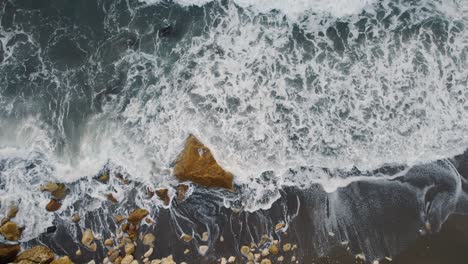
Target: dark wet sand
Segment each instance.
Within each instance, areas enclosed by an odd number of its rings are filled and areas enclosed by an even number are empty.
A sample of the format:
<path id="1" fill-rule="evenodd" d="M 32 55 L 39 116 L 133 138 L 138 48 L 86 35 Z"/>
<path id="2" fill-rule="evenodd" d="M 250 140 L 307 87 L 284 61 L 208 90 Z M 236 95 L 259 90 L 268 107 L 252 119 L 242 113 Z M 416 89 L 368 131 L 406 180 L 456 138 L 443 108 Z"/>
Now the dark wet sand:
<path id="1" fill-rule="evenodd" d="M 152 231 L 156 236 L 156 244 L 152 259 L 165 257 L 172 254 L 177 263 L 184 261 L 188 263 L 219 263 L 218 259 L 222 257 L 236 256 L 236 263 L 246 263 L 246 259 L 241 256 L 239 249 L 242 245 L 249 245 L 252 240 L 258 242 L 263 234 L 269 234 L 275 239 L 279 239 L 281 244 L 287 243 L 298 244 L 298 249 L 292 252 L 282 253 L 271 259 L 276 260 L 278 256 L 284 256 L 285 260 L 281 263 L 291 263 L 290 258 L 294 255 L 300 263 L 365 263 L 350 254 L 358 246 L 350 242 L 346 247 L 332 241 L 337 237 L 330 237 L 330 241 L 318 241 L 313 223 L 313 207 L 323 203 L 320 199 L 306 203 L 308 192 L 304 193 L 295 189 L 287 189 L 280 200 L 268 211 L 258 211 L 254 213 L 241 212 L 237 213 L 219 206 L 207 192 L 195 192 L 187 201 L 180 203 L 174 201 L 173 209 L 162 209 L 158 214 L 153 216 L 157 224 L 149 226 L 142 226 L 140 230 L 142 234 Z M 468 216 L 457 216 L 453 215 L 443 226 L 439 233 L 422 236 L 409 236 L 415 238 L 412 240 L 403 234 L 399 244 L 401 253 L 391 256 L 393 261 L 383 261 L 379 263 L 394 263 L 463 264 L 468 263 Z M 100 240 L 97 252 L 91 252 L 77 242 L 81 237 L 81 231 L 76 224 L 58 220 L 56 224 L 58 228 L 55 232 L 43 235 L 28 244 L 46 243 L 57 255 L 68 255 L 76 263 L 86 263 L 93 259 L 100 264 L 107 251 Z M 117 228 L 110 215 L 100 210 L 85 216 L 81 225 L 94 230 L 104 230 L 103 239 L 108 238 Z M 195 229 L 199 235 L 206 231 L 210 232 L 210 241 L 204 243 L 199 236 L 187 244 L 179 239 L 180 233 L 176 223 L 185 230 Z M 291 222 L 285 233 L 273 231 L 275 224 L 294 214 L 297 208 L 298 201 L 302 202 L 298 214 Z M 139 241 L 135 256 L 139 259 L 148 248 Z M 204 258 L 197 253 L 199 245 L 209 245 L 210 249 Z M 401 232 L 405 228 L 384 230 L 382 235 L 387 237 L 386 232 Z M 76 249 L 81 249 L 83 255 L 79 257 L 75 256 Z M 192 219 L 191 223 L 182 221 L 182 216 Z M 190 249 L 190 254 L 184 255 L 184 249 Z M 77 234 L 73 236 L 71 230 L 77 230 Z M 222 243 L 219 239 L 221 235 L 225 238 Z M 409 220 L 407 225 L 413 224 Z M 411 219 L 411 215 L 406 218 Z"/>

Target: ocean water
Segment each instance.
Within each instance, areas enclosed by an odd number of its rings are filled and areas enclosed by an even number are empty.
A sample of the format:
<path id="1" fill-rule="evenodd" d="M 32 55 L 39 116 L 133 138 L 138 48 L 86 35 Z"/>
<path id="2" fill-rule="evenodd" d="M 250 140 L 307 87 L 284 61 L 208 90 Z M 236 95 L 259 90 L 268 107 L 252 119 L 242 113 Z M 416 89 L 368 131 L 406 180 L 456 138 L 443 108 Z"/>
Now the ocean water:
<path id="1" fill-rule="evenodd" d="M 178 184 L 172 174 L 173 165 L 188 135 L 193 134 L 209 147 L 220 165 L 235 175 L 236 193 L 196 190 L 215 200 L 218 208 L 233 208 L 252 213 L 266 211 L 282 198 L 285 187 L 305 192 L 303 203 L 312 203 L 315 196 L 326 197 L 326 211 L 314 230 L 325 236 L 339 228 L 352 225 L 370 238 L 368 216 L 357 217 L 352 208 L 372 208 L 384 215 L 397 213 L 402 199 L 409 203 L 423 226 L 412 226 L 417 236 L 428 222 L 435 232 L 451 213 L 468 213 L 465 178 L 461 173 L 467 161 L 464 152 L 468 147 L 468 3 L 462 0 L 296 0 L 292 1 L 216 0 L 159 0 L 21 1 L 0 1 L 0 214 L 6 212 L 9 204 L 19 204 L 18 222 L 26 226 L 23 241 L 36 238 L 57 219 L 68 219 L 75 212 L 85 215 L 106 206 L 105 193 L 112 192 L 122 206 L 111 210 L 124 213 L 133 205 L 149 208 L 156 213 L 166 208 L 178 216 L 177 208 L 167 208 L 157 198 L 146 199 L 145 188 L 169 187 Z M 44 213 L 48 197 L 38 189 L 47 181 L 64 182 L 71 190 L 58 213 Z M 104 170 L 122 174 L 133 182 L 130 186 L 119 185 L 116 179 L 107 185 L 99 184 L 92 178 Z M 360 241 L 354 249 L 380 259 L 388 250 L 384 244 Z M 318 254 L 325 254 L 329 245 L 325 239 L 317 239 Z M 356 240 L 345 227 L 341 232 L 342 240 Z M 354 188 L 363 184 L 371 184 L 369 188 Z M 395 245 L 390 253 L 401 249 Z M 366 195 L 370 190 L 378 194 Z"/>

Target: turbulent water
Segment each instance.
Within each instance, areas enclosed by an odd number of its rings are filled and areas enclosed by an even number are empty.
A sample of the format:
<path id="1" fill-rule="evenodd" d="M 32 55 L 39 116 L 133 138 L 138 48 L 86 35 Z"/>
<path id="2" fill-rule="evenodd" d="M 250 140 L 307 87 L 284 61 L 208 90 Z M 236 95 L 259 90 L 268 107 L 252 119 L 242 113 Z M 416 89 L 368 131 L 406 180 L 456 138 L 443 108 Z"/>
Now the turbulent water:
<path id="1" fill-rule="evenodd" d="M 306 190 L 319 183 L 327 193 L 332 214 L 326 225 L 339 227 L 352 217 L 353 211 L 343 210 L 350 201 L 349 196 L 341 195 L 346 185 L 358 181 L 382 181 L 378 189 L 384 196 L 403 189 L 415 194 L 410 199 L 426 201 L 428 190 L 442 190 L 443 195 L 418 213 L 437 228 L 451 212 L 467 213 L 468 208 L 456 204 L 465 198 L 465 180 L 457 170 L 461 165 L 451 158 L 468 149 L 468 3 L 463 0 L 333 0 L 256 1 L 244 0 L 215 1 L 199 0 L 156 1 L 152 0 L 39 1 L 0 1 L 0 211 L 4 212 L 10 203 L 20 203 L 19 221 L 26 225 L 25 240 L 37 237 L 52 221 L 55 215 L 43 213 L 48 197 L 38 187 L 49 180 L 73 184 L 72 190 L 58 214 L 65 217 L 76 211 L 92 211 L 106 202 L 103 192 L 111 190 L 120 202 L 126 200 L 132 188 L 99 185 L 91 178 L 104 168 L 122 173 L 143 186 L 169 186 L 175 183 L 172 173 L 173 164 L 189 134 L 194 134 L 209 147 L 220 164 L 235 175 L 238 194 L 215 192 L 225 206 L 237 206 L 249 211 L 269 208 L 281 195 L 281 189 L 287 186 Z M 137 187 L 133 202 L 141 206 L 154 207 L 162 206 L 156 198 L 149 202 Z M 370 203 L 381 209 L 392 205 L 364 199 L 352 200 L 365 207 Z M 86 197 L 89 202 L 86 207 L 76 205 Z M 407 179 L 398 184 L 393 181 L 405 175 Z M 362 244 L 368 251 L 372 245 Z"/>

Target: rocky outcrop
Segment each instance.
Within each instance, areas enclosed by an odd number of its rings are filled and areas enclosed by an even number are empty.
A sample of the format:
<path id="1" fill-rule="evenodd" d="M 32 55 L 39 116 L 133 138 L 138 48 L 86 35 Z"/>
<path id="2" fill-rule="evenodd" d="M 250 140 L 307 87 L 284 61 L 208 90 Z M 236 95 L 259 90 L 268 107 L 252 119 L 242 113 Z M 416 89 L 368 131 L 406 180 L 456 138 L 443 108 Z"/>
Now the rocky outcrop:
<path id="1" fill-rule="evenodd" d="M 191 134 L 186 141 L 184 149 L 176 161 L 174 169 L 174 174 L 180 181 L 191 181 L 206 187 L 225 188 L 233 191 L 233 175 L 222 168 L 214 158 L 210 150 L 205 146 L 196 138 Z"/>
<path id="2" fill-rule="evenodd" d="M 0 264 L 7 263 L 15 259 L 16 256 L 19 252 L 21 248 L 20 249 L 20 245 L 16 244 L 17 245 L 10 245 L 0 244 Z"/>
<path id="3" fill-rule="evenodd" d="M 30 249 L 23 251 L 21 254 L 16 257 L 15 261 L 16 263 L 20 263 L 21 262 L 26 263 L 30 262 L 43 264 L 48 263 L 50 263 L 54 258 L 54 253 L 48 248 L 44 246 L 37 246 Z"/>

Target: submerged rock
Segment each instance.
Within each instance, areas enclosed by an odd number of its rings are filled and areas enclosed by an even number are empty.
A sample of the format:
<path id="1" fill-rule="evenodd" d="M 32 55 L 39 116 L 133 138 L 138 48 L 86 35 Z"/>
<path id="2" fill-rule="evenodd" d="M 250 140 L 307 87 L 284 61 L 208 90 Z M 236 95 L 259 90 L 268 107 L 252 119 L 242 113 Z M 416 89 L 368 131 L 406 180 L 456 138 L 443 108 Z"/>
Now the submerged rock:
<path id="1" fill-rule="evenodd" d="M 21 231 L 18 227 L 17 224 L 11 221 L 9 221 L 0 227 L 0 234 L 4 236 L 6 240 L 15 241 L 19 239 L 21 235 Z"/>
<path id="2" fill-rule="evenodd" d="M 0 244 L 0 263 L 8 263 L 14 259 L 21 249 L 19 244 L 14 245 L 10 245 Z"/>
<path id="3" fill-rule="evenodd" d="M 177 186 L 177 199 L 178 201 L 182 201 L 185 200 L 187 191 L 188 191 L 189 187 L 189 186 L 185 184 L 181 184 Z"/>
<path id="4" fill-rule="evenodd" d="M 26 263 L 29 261 L 29 262 L 40 263 L 50 263 L 54 258 L 54 253 L 48 248 L 44 246 L 37 246 L 30 249 L 24 251 L 19 255 L 16 257 L 15 262 L 20 262 L 22 261 Z"/>
<path id="5" fill-rule="evenodd" d="M 177 159 L 174 169 L 174 174 L 180 181 L 191 181 L 206 187 L 218 187 L 233 190 L 233 175 L 225 170 L 217 163 L 209 149 L 205 146 L 196 138 L 191 134 L 186 141 L 184 149 Z"/>
<path id="6" fill-rule="evenodd" d="M 41 186 L 41 191 L 45 192 L 49 192 L 55 199 L 64 199 L 67 194 L 68 190 L 64 184 L 60 183 L 49 182 L 46 184 Z"/>
<path id="7" fill-rule="evenodd" d="M 16 217 L 16 216 L 18 212 L 18 207 L 16 206 L 11 206 L 8 211 L 7 216 L 7 217 L 11 219 L 12 218 Z"/>

